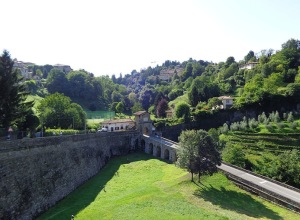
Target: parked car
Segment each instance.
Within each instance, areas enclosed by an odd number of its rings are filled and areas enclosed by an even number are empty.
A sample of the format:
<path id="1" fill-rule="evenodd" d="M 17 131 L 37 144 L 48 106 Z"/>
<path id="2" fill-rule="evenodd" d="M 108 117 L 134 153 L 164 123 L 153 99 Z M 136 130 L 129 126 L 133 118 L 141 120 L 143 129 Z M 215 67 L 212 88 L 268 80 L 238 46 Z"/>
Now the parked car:
<path id="1" fill-rule="evenodd" d="M 103 128 L 99 130 L 97 131 L 99 132 L 107 132 L 109 130 L 107 128 Z"/>

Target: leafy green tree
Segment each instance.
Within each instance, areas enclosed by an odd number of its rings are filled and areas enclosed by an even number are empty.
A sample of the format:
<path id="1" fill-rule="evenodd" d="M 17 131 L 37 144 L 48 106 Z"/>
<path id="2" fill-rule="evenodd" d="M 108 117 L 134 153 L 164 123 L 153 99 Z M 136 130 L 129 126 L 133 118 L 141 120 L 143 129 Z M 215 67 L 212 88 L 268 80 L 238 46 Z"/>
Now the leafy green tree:
<path id="1" fill-rule="evenodd" d="M 0 57 L 0 126 L 6 129 L 10 126 L 14 125 L 18 125 L 24 121 L 26 115 L 30 112 L 32 105 L 33 107 L 33 102 L 26 102 L 27 95 L 26 88 L 23 82 L 22 83 L 22 78 L 17 69 L 13 68 L 14 63 L 10 56 L 8 51 L 4 50 L 2 55 Z"/>
<path id="2" fill-rule="evenodd" d="M 290 151 L 285 151 L 284 153 L 279 155 L 278 164 L 277 175 L 279 180 L 288 184 L 299 186 L 300 186 L 300 154 L 299 150 L 294 149 Z"/>
<path id="3" fill-rule="evenodd" d="M 67 93 L 69 87 L 68 85 L 68 81 L 64 72 L 58 69 L 54 68 L 52 68 L 47 77 L 46 86 L 48 90 L 51 94 L 56 92 L 66 94 L 66 91 Z"/>
<path id="4" fill-rule="evenodd" d="M 264 83 L 263 87 L 265 91 L 271 94 L 276 94 L 278 93 L 278 89 L 282 86 L 283 86 L 283 75 L 279 73 L 274 73 L 269 76 L 269 77 L 264 79 Z"/>
<path id="5" fill-rule="evenodd" d="M 86 89 L 88 82 L 87 84 L 88 78 L 88 74 L 82 71 L 71 71 L 67 76 L 69 86 L 68 93 L 71 96 L 69 97 L 78 98 L 83 98 L 87 97 L 87 89 Z M 92 92 L 94 91 L 89 91 Z"/>
<path id="6" fill-rule="evenodd" d="M 222 153 L 222 157 L 223 161 L 239 166 L 244 168 L 245 166 L 245 160 L 246 162 L 245 154 L 242 147 L 241 146 L 228 143 L 227 143 L 225 148 L 223 149 Z"/>
<path id="7" fill-rule="evenodd" d="M 26 114 L 25 119 L 19 126 L 19 129 L 23 131 L 27 131 L 25 130 L 29 129 L 29 133 L 30 137 L 33 137 L 36 129 L 38 126 L 40 122 L 38 117 L 34 114 L 33 110 L 31 110 L 27 113 L 29 114 Z"/>
<path id="8" fill-rule="evenodd" d="M 190 108 L 188 104 L 184 102 L 179 102 L 181 103 L 178 103 L 175 109 L 175 114 L 177 118 L 184 118 L 184 121 L 187 122 L 190 120 Z"/>
<path id="9" fill-rule="evenodd" d="M 124 106 L 123 102 L 118 102 L 118 104 L 116 106 L 116 110 L 119 114 L 120 113 L 124 112 Z"/>
<path id="10" fill-rule="evenodd" d="M 206 131 L 202 130 L 186 130 L 181 133 L 179 138 L 179 142 L 178 157 L 177 163 L 180 167 L 188 170 L 192 175 L 192 182 L 193 180 L 193 174 L 198 173 L 200 182 L 200 175 L 208 174 L 212 175 L 213 173 L 217 172 L 217 165 L 221 165 L 221 158 L 219 153 L 216 149 L 216 145 L 212 138 Z"/>
<path id="11" fill-rule="evenodd" d="M 41 124 L 46 127 L 68 129 L 66 128 L 82 129 L 84 126 L 86 118 L 86 115 L 83 110 L 81 106 L 77 104 L 71 102 L 70 98 L 58 93 L 53 94 L 48 96 L 43 99 L 40 104 L 37 108 L 39 115 Z"/>
<path id="12" fill-rule="evenodd" d="M 141 104 L 142 103 L 137 102 L 136 101 L 131 109 L 132 113 L 133 113 L 144 110 Z"/>
<path id="13" fill-rule="evenodd" d="M 255 56 L 253 51 L 251 49 L 246 56 L 244 58 L 245 63 L 248 63 L 250 61 L 255 61 Z"/>

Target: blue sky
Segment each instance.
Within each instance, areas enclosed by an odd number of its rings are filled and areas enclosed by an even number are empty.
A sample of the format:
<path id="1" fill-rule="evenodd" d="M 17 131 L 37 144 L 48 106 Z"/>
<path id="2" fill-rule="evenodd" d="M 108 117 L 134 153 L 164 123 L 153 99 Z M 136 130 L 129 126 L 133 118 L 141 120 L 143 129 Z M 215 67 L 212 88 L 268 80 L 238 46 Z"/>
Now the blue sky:
<path id="1" fill-rule="evenodd" d="M 281 49 L 281 44 L 292 38 L 300 40 L 300 31 L 298 21 L 300 21 L 300 1 L 294 0 L 164 0 L 111 0 L 107 1 L 97 0 L 9 0 L 0 0 L 1 10 L 1 17 L 6 19 L 1 22 L 0 50 L 7 49 L 13 58 L 23 61 L 33 62 L 40 65 L 49 64 L 68 64 L 75 70 L 81 68 L 93 73 L 97 76 L 104 75 L 116 75 L 129 73 L 134 69 L 139 70 L 150 65 L 155 65 L 167 60 L 176 60 L 182 62 L 190 58 L 216 62 L 225 61 L 229 56 L 233 56 L 239 62 L 251 49 L 256 53 L 262 50 L 271 48 L 275 50 Z"/>

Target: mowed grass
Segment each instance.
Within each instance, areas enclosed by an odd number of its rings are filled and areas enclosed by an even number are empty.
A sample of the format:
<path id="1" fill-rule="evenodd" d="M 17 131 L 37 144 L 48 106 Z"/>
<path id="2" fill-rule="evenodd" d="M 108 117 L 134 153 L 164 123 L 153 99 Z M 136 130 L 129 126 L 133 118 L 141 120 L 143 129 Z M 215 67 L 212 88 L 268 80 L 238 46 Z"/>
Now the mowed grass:
<path id="1" fill-rule="evenodd" d="M 37 219 L 69 219 L 72 214 L 75 216 L 75 220 L 80 219 L 86 220 L 91 219 L 156 219 L 237 219 L 299 219 L 300 215 L 268 202 L 258 197 L 256 197 L 240 189 L 228 180 L 223 174 L 219 173 L 212 176 L 206 176 L 201 179 L 201 183 L 190 181 L 190 175 L 185 171 L 179 168 L 174 165 L 142 153 L 135 153 L 126 156 L 118 157 L 111 159 L 108 163 L 99 173 L 84 184 L 55 206 L 42 215 Z"/>

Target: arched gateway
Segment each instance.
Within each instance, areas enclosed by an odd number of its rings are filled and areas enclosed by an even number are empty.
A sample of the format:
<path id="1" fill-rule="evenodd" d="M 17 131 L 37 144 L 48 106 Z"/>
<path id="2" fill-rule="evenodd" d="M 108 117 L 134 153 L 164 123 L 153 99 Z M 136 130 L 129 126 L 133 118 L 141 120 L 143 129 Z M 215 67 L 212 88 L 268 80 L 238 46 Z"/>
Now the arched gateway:
<path id="1" fill-rule="evenodd" d="M 137 130 L 140 132 L 141 136 L 141 145 L 145 152 L 154 156 L 158 157 L 162 159 L 168 160 L 173 162 L 176 161 L 176 151 L 178 147 L 176 142 L 172 142 L 172 141 L 156 135 L 153 135 L 153 132 L 155 129 L 152 124 L 152 120 L 150 119 L 150 115 L 148 112 L 144 111 L 141 111 L 134 113 L 135 117 L 135 122 Z"/>

